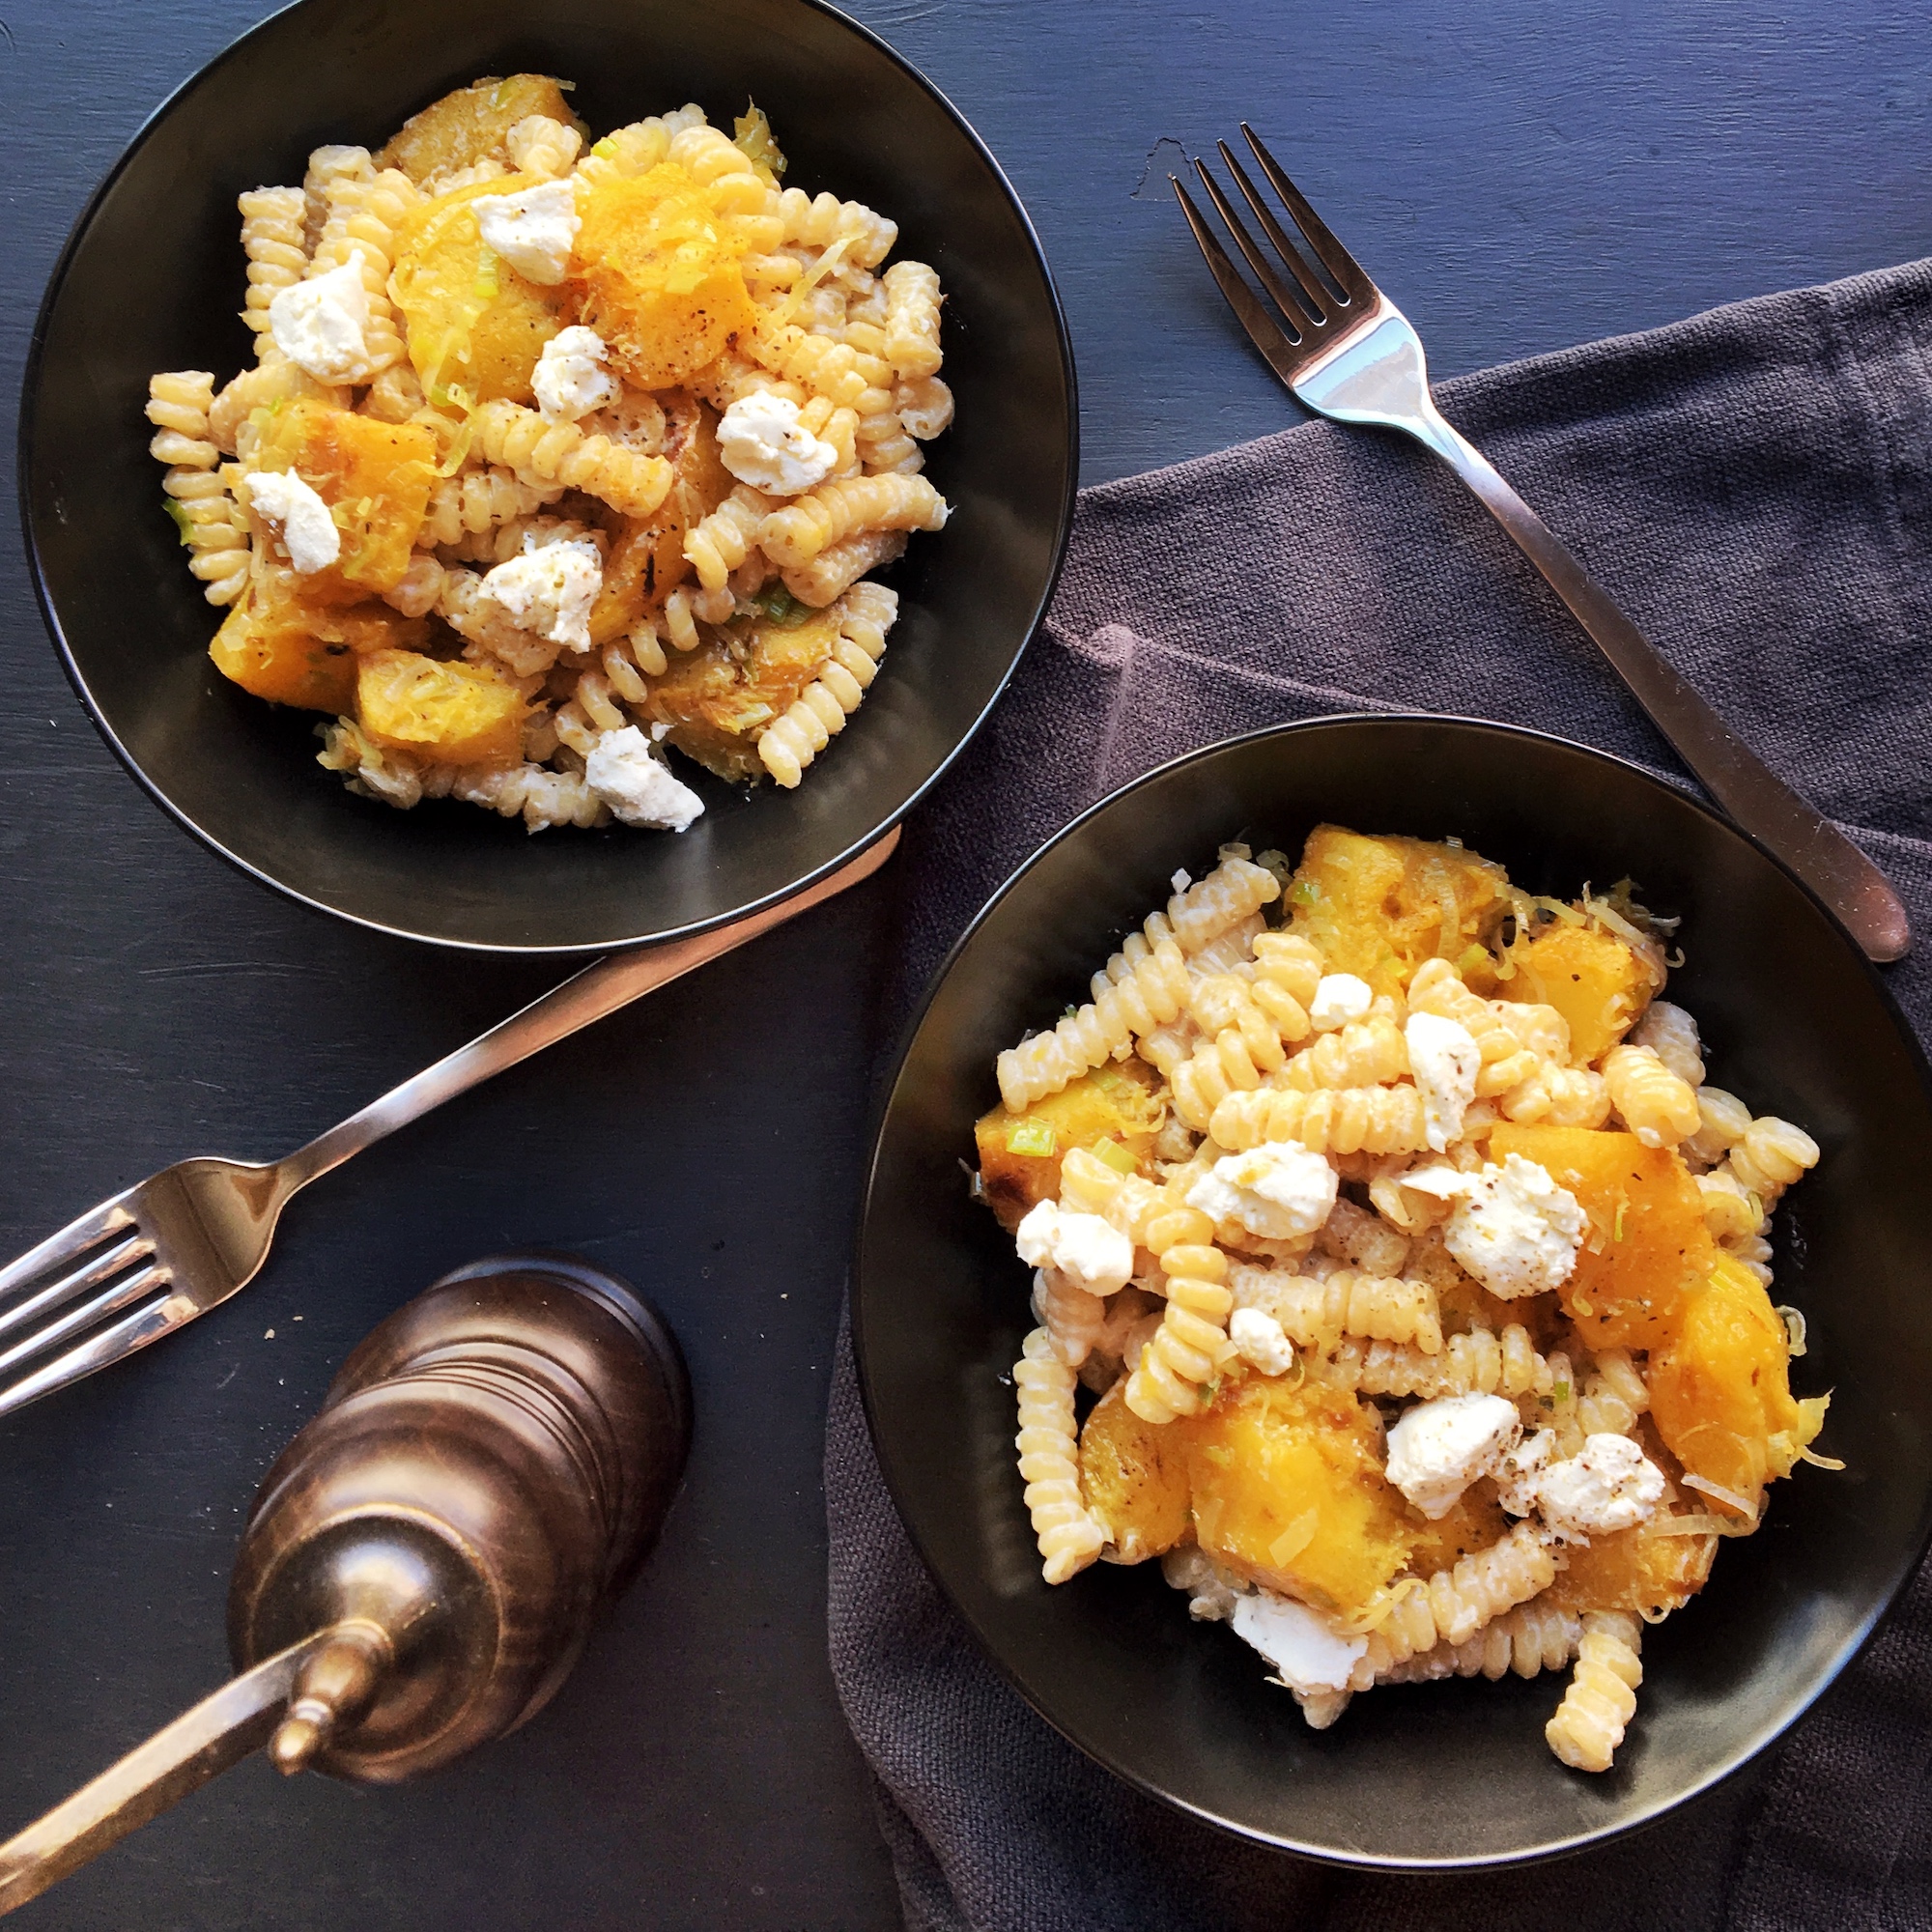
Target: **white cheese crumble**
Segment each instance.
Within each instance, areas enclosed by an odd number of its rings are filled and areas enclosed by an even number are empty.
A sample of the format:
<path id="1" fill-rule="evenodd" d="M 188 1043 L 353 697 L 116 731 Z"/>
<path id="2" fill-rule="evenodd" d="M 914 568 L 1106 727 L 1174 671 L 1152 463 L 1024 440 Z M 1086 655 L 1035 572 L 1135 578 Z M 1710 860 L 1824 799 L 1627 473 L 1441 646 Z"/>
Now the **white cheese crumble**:
<path id="1" fill-rule="evenodd" d="M 1231 1621 L 1236 1634 L 1274 1664 L 1282 1682 L 1292 1690 L 1305 1693 L 1345 1690 L 1353 1666 L 1367 1651 L 1367 1636 L 1340 1636 L 1315 1610 L 1292 1599 L 1260 1589 L 1236 1598 Z"/>
<path id="2" fill-rule="evenodd" d="M 642 828 L 683 831 L 705 810 L 697 794 L 680 781 L 651 751 L 649 742 L 636 725 L 602 733 L 585 760 L 585 782 L 623 823 Z"/>
<path id="3" fill-rule="evenodd" d="M 366 333 L 371 315 L 358 254 L 340 267 L 284 288 L 271 300 L 269 312 L 270 329 L 275 343 L 284 355 L 321 383 L 339 384 L 367 369 Z"/>
<path id="4" fill-rule="evenodd" d="M 581 218 L 576 209 L 574 182 L 567 177 L 506 194 L 478 196 L 471 203 L 484 242 L 528 281 L 554 287 L 564 279 Z"/>
<path id="5" fill-rule="evenodd" d="M 524 554 L 490 570 L 482 579 L 482 591 L 499 605 L 519 627 L 568 648 L 588 649 L 591 643 L 586 622 L 602 583 L 602 560 L 594 544 L 582 540 L 567 540 L 538 547 L 532 534 L 526 534 Z"/>
<path id="6" fill-rule="evenodd" d="M 1292 1142 L 1265 1142 L 1248 1151 L 1222 1156 L 1189 1186 L 1185 1202 L 1218 1223 L 1230 1221 L 1264 1238 L 1286 1239 L 1321 1229 L 1338 1199 L 1338 1176 L 1326 1158 Z"/>
<path id="7" fill-rule="evenodd" d="M 1019 1259 L 1036 1267 L 1054 1266 L 1076 1287 L 1095 1295 L 1110 1295 L 1125 1285 L 1133 1271 L 1133 1245 L 1130 1239 L 1100 1216 L 1062 1209 L 1056 1202 L 1043 1199 L 1029 1211 L 1014 1231 Z"/>
<path id="8" fill-rule="evenodd" d="M 1425 1129 L 1431 1150 L 1445 1151 L 1463 1133 L 1465 1114 L 1474 1098 L 1482 1053 L 1470 1033 L 1457 1021 L 1420 1011 L 1407 1018 L 1405 1033 L 1412 1075 L 1425 1102 Z"/>
<path id="9" fill-rule="evenodd" d="M 1553 1463 L 1554 1432 L 1541 1429 L 1505 1459 L 1498 1472 L 1498 1495 L 1504 1509 L 1521 1517 L 1537 1512 L 1558 1541 L 1587 1543 L 1591 1536 L 1630 1529 L 1650 1519 L 1663 1496 L 1666 1479 L 1634 1440 L 1606 1432 L 1589 1435 L 1577 1456 Z"/>
<path id="10" fill-rule="evenodd" d="M 549 422 L 574 421 L 617 400 L 622 387 L 607 367 L 608 349 L 602 338 L 590 327 L 575 326 L 565 328 L 546 343 L 532 375 L 532 385 L 540 412 Z"/>
<path id="11" fill-rule="evenodd" d="M 838 448 L 799 426 L 800 406 L 789 398 L 756 390 L 732 401 L 718 424 L 717 437 L 720 455 L 725 469 L 741 481 L 768 495 L 790 496 L 809 490 L 830 474 L 838 463 Z"/>
<path id="12" fill-rule="evenodd" d="M 1387 1479 L 1430 1520 L 1439 1519 L 1453 1507 L 1468 1485 L 1492 1470 L 1520 1437 L 1521 1424 L 1515 1404 L 1495 1395 L 1465 1395 L 1435 1399 L 1413 1406 L 1390 1428 L 1387 1438 Z"/>
<path id="13" fill-rule="evenodd" d="M 1347 974 L 1330 974 L 1321 978 L 1308 1012 L 1311 1024 L 1317 1032 L 1333 1031 L 1367 1016 L 1373 1003 L 1373 989 L 1357 976 Z"/>
<path id="14" fill-rule="evenodd" d="M 1229 1323 L 1229 1336 L 1238 1355 L 1261 1374 L 1272 1377 L 1287 1374 L 1294 1364 L 1294 1350 L 1277 1319 L 1258 1308 L 1245 1306 L 1234 1309 Z"/>
<path id="15" fill-rule="evenodd" d="M 1478 1174 L 1463 1174 L 1446 1165 L 1413 1170 L 1401 1175 L 1401 1186 L 1456 1202 L 1444 1230 L 1444 1242 L 1455 1259 L 1492 1293 L 1506 1300 L 1558 1289 L 1572 1275 L 1587 1220 L 1575 1195 L 1558 1185 L 1543 1167 L 1511 1151 L 1501 1167 L 1487 1163 Z"/>
<path id="16" fill-rule="evenodd" d="M 294 472 L 257 471 L 248 477 L 248 503 L 254 514 L 274 527 L 288 553 L 290 563 L 298 574 L 312 574 L 336 562 L 341 551 L 340 533 L 327 505 L 312 487 Z"/>

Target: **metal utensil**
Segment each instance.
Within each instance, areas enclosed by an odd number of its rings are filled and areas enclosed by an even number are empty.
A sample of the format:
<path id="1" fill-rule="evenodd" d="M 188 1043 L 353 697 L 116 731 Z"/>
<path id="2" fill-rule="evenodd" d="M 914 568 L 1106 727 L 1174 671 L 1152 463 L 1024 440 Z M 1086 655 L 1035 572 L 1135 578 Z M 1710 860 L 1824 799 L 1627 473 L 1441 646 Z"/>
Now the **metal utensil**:
<path id="1" fill-rule="evenodd" d="M 1216 145 L 1274 255 L 1257 244 L 1204 162 L 1194 161 L 1201 183 L 1275 308 L 1271 311 L 1240 275 L 1178 178 L 1169 177 L 1208 267 L 1255 345 L 1290 390 L 1310 409 L 1338 421 L 1390 426 L 1417 439 L 1467 485 L 1550 583 L 1689 767 L 1737 823 L 1781 858 L 1836 914 L 1871 959 L 1889 962 L 1906 953 L 1912 938 L 1905 909 L 1878 867 L 1832 823 L 1781 781 L 1649 642 L 1573 554 L 1467 440 L 1441 416 L 1431 396 L 1423 347 L 1407 318 L 1380 292 L 1243 122 L 1241 133 L 1306 246 L 1293 242 L 1224 140 Z"/>
<path id="2" fill-rule="evenodd" d="M 297 1191 L 367 1147 L 494 1074 L 849 888 L 877 870 L 898 842 L 897 829 L 815 885 L 763 910 L 694 937 L 602 959 L 280 1161 L 261 1164 L 208 1157 L 185 1159 L 111 1198 L 0 1270 L 0 1378 L 1 1416 L 147 1347 L 237 1293 L 260 1271 L 283 1208 Z"/>

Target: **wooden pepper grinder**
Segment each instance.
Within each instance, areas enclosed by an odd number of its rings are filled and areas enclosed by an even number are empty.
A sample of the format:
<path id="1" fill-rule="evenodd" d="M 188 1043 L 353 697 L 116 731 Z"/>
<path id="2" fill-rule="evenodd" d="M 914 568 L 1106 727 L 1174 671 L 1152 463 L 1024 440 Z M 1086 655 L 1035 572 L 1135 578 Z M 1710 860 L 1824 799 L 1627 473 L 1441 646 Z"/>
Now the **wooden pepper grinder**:
<path id="1" fill-rule="evenodd" d="M 359 1781 L 389 1783 L 437 1768 L 533 1717 L 567 1678 L 596 1619 L 631 1579 L 657 1534 L 682 1473 L 690 1437 L 690 1387 L 674 1337 L 627 1284 L 568 1256 L 526 1254 L 490 1258 L 446 1276 L 371 1332 L 341 1369 L 321 1408 L 269 1471 L 249 1515 L 229 1594 L 229 1638 L 239 1676 L 0 1849 L 0 1913 L 29 1899 L 264 1743 L 285 1774 L 312 1767 Z"/>

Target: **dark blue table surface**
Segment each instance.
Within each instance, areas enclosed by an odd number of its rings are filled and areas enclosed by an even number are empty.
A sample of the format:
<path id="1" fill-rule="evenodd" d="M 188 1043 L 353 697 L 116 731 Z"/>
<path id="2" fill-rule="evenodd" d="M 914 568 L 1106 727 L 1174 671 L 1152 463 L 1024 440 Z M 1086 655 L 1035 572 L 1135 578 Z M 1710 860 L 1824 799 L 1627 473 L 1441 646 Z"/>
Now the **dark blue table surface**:
<path id="1" fill-rule="evenodd" d="M 138 1363 L 0 1427 L 0 1833 L 25 1821 L 226 1674 L 221 1607 L 237 1526 L 260 1475 L 364 1329 L 448 1265 L 508 1243 L 569 1245 L 632 1276 L 669 1312 L 690 1351 L 701 1416 L 690 1481 L 651 1568 L 554 1705 L 526 1730 L 431 1783 L 375 1795 L 244 1766 L 29 1910 L 38 1926 L 151 1928 L 855 1927 L 897 1922 L 890 1871 L 825 1664 L 820 1424 L 866 1118 L 867 998 L 886 923 L 877 888 L 811 916 L 495 1084 L 354 1164 L 296 1206 L 270 1267 L 245 1296 Z M 1438 376 L 1668 320 L 1718 302 L 1932 252 L 1932 14 L 1907 0 L 1681 0 L 1669 8 L 1604 0 L 1393 0 L 1245 6 L 1227 0 L 859 0 L 853 9 L 948 92 L 1002 159 L 1036 218 L 1068 309 L 1080 369 L 1085 480 L 1090 484 L 1222 447 L 1294 419 L 1201 271 L 1163 180 L 1179 159 L 1250 119 L 1425 336 Z M 12 1254 L 99 1197 L 183 1153 L 278 1154 L 535 993 L 554 976 L 539 963 L 438 957 L 307 915 L 241 878 L 163 820 L 103 750 L 56 667 L 12 528 L 0 545 L 0 1254 Z M 20 364 L 43 280 L 84 198 L 154 104 L 256 17 L 256 0 L 12 0 L 0 21 L 0 462 L 11 462 Z"/>

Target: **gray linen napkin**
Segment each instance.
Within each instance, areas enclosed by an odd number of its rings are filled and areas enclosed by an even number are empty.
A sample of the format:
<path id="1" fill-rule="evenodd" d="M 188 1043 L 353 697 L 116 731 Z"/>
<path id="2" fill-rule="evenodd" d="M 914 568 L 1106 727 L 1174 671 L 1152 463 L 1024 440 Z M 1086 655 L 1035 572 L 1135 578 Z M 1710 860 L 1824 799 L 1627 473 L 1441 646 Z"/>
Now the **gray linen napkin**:
<path id="1" fill-rule="evenodd" d="M 1932 1572 L 1922 1573 L 1872 1644 L 1778 1752 L 1643 1835 L 1560 1863 L 1486 1878 L 1380 1878 L 1343 1873 L 1236 1842 L 1132 1793 L 1072 1750 L 1001 1682 L 939 1595 L 906 1541 L 877 1471 L 842 1343 L 827 1443 L 832 1663 L 846 1713 L 869 1764 L 914 1928 L 1446 1927 L 1926 1927 L 1932 1916 Z M 1924 1039 L 1932 1024 L 1932 262 L 1772 298 L 1444 384 L 1440 401 L 1612 591 L 1643 630 L 1800 789 L 1856 833 L 1904 895 L 1921 944 L 1889 980 Z M 902 980 L 893 1017 L 901 1020 L 946 949 L 1009 870 L 1084 806 L 1167 757 L 1246 727 L 1326 713 L 1423 708 L 1549 728 L 1677 775 L 1671 755 L 1547 587 L 1473 501 L 1421 451 L 1394 439 L 1313 422 L 1216 456 L 1085 493 L 1052 617 L 989 726 L 909 827 Z"/>

